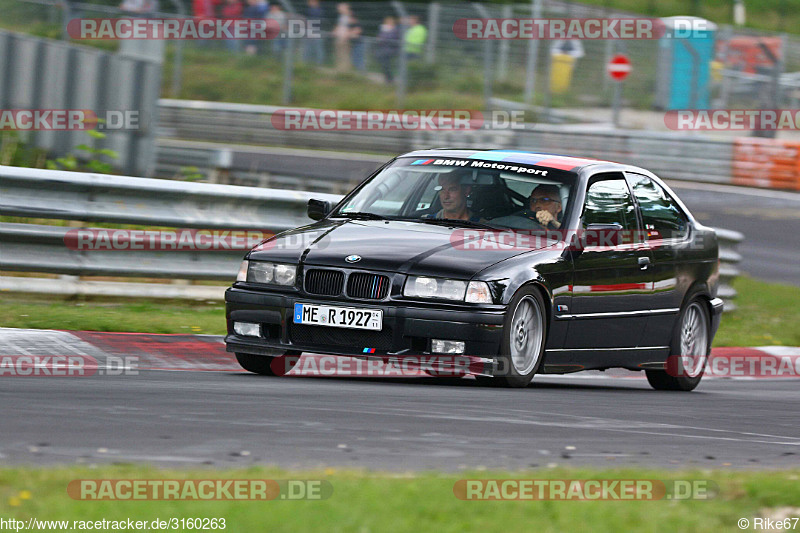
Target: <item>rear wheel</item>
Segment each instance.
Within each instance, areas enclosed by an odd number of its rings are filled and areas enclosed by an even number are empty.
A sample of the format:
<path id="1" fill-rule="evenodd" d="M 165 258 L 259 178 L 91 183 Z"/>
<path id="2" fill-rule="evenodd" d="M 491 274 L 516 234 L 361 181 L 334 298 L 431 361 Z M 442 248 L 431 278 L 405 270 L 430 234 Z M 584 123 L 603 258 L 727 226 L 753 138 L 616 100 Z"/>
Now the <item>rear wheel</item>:
<path id="1" fill-rule="evenodd" d="M 241 367 L 250 372 L 261 375 L 274 376 L 281 376 L 286 374 L 297 364 L 301 352 L 295 351 L 289 351 L 282 353 L 278 352 L 274 355 L 259 355 L 244 353 L 235 353 L 236 358 Z"/>
<path id="2" fill-rule="evenodd" d="M 547 328 L 544 302 L 539 291 L 533 288 L 527 288 L 519 291 L 514 297 L 509 305 L 504 324 L 500 355 L 498 359 L 500 364 L 496 375 L 492 378 L 480 378 L 480 381 L 506 387 L 526 387 L 538 370 L 543 358 Z"/>
<path id="3" fill-rule="evenodd" d="M 675 357 L 668 364 L 668 371 L 660 370 L 647 370 L 646 374 L 649 382 L 654 389 L 663 390 L 690 391 L 697 387 L 702 378 L 710 350 L 711 339 L 709 314 L 705 302 L 698 297 L 691 299 L 682 312 L 670 348 L 671 357 Z"/>

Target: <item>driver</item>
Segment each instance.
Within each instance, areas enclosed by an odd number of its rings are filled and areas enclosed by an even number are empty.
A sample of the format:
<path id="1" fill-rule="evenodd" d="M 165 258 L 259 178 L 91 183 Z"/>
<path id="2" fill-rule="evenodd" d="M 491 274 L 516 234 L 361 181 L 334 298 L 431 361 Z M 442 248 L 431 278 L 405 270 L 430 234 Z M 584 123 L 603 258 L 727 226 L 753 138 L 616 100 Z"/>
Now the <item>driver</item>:
<path id="1" fill-rule="evenodd" d="M 470 185 L 465 185 L 461 183 L 461 173 L 457 172 L 450 172 L 445 174 L 440 175 L 438 179 L 439 187 L 439 198 L 442 208 L 432 218 L 478 221 L 478 219 L 467 206 L 467 199 L 472 189 Z"/>

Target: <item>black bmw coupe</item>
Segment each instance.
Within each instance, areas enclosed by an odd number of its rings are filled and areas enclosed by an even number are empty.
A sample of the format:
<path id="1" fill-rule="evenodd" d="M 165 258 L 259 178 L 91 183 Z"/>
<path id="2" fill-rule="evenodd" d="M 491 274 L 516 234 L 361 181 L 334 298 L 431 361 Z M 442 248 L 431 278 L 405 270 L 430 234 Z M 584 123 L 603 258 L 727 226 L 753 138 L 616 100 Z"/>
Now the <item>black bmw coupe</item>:
<path id="1" fill-rule="evenodd" d="M 535 374 L 557 374 L 617 367 L 644 372 L 655 389 L 693 390 L 700 381 L 724 304 L 717 296 L 719 271 L 718 244 L 714 230 L 700 224 L 662 180 L 643 168 L 604 161 L 522 151 L 439 149 L 411 152 L 389 161 L 336 205 L 310 199 L 307 212 L 316 222 L 275 236 L 247 253 L 236 282 L 226 291 L 227 346 L 244 369 L 261 374 L 275 374 L 275 358 L 308 352 L 346 356 L 394 358 L 415 355 L 465 356 L 479 363 L 468 368 L 483 382 L 515 387 L 527 386 Z"/>

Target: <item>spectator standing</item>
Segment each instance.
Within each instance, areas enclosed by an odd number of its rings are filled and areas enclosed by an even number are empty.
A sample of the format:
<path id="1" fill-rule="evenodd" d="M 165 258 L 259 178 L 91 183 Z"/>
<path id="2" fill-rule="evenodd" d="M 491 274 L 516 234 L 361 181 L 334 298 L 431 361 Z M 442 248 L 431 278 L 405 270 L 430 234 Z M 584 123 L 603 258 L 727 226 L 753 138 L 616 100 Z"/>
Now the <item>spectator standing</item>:
<path id="1" fill-rule="evenodd" d="M 312 62 L 318 65 L 323 65 L 325 58 L 324 44 L 322 36 L 317 37 L 305 37 L 304 58 L 306 62 Z M 316 21 L 316 28 L 321 28 L 321 22 L 324 17 L 324 12 L 319 0 L 308 0 L 305 11 L 305 17 L 307 21 Z"/>
<path id="2" fill-rule="evenodd" d="M 223 6 L 221 11 L 223 19 L 232 19 L 234 20 L 241 19 L 243 15 L 243 6 L 239 0 L 225 0 L 225 4 Z M 227 49 L 234 52 L 238 52 L 240 49 L 240 41 L 235 39 L 226 39 L 225 43 Z"/>
<path id="3" fill-rule="evenodd" d="M 352 16 L 349 4 L 342 2 L 337 5 L 337 11 L 339 15 L 333 33 L 335 45 L 336 63 L 336 70 L 340 72 L 350 70 L 352 66 L 351 60 L 350 27 Z"/>
<path id="4" fill-rule="evenodd" d="M 424 45 L 427 39 L 427 30 L 425 26 L 421 24 L 418 16 L 413 15 L 408 18 L 408 25 L 409 27 L 404 36 L 404 52 L 409 60 L 415 60 L 420 58 L 423 52 Z"/>
<path id="5" fill-rule="evenodd" d="M 349 32 L 351 44 L 351 55 L 353 66 L 359 71 L 366 71 L 366 63 L 365 50 L 366 44 L 362 34 L 363 30 L 357 18 L 352 15 L 349 27 Z"/>
<path id="6" fill-rule="evenodd" d="M 279 54 L 283 52 L 286 46 L 287 16 L 282 10 L 280 4 L 274 3 L 269 6 L 267 18 L 275 21 L 279 28 L 279 33 L 272 41 L 272 49 L 275 54 Z"/>
<path id="7" fill-rule="evenodd" d="M 242 15 L 244 19 L 261 20 L 265 20 L 268 12 L 268 3 L 263 0 L 247 0 L 247 5 L 244 9 Z M 245 40 L 245 52 L 249 55 L 254 55 L 260 51 L 261 47 L 261 43 L 256 40 Z"/>
<path id="8" fill-rule="evenodd" d="M 400 32 L 394 17 L 388 16 L 384 20 L 380 28 L 377 39 L 376 54 L 376 58 L 385 77 L 386 83 L 393 83 L 393 62 L 398 53 L 400 45 Z"/>
<path id="9" fill-rule="evenodd" d="M 158 5 L 157 0 L 124 0 L 118 8 L 124 12 L 124 16 L 129 17 L 135 17 L 148 18 L 158 11 Z"/>
<path id="10" fill-rule="evenodd" d="M 211 19 L 215 18 L 215 8 L 213 0 L 193 0 L 192 7 L 193 15 L 195 19 Z"/>
<path id="11" fill-rule="evenodd" d="M 212 19 L 216 18 L 214 0 L 192 0 L 192 10 L 193 16 L 196 21 Z M 209 42 L 205 40 L 201 40 L 197 42 L 197 46 L 205 48 L 209 45 Z"/>

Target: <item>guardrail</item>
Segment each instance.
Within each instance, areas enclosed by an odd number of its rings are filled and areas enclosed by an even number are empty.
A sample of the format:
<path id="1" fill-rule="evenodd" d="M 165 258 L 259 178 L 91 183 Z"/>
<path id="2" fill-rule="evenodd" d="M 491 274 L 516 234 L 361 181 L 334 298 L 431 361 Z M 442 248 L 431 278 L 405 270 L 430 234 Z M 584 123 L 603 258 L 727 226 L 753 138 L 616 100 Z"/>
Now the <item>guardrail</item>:
<path id="1" fill-rule="evenodd" d="M 167 180 L 43 170 L 0 166 L 0 214 L 14 216 L 95 222 L 106 222 L 192 228 L 253 229 L 265 229 L 280 231 L 308 223 L 305 206 L 312 193 L 297 191 L 182 182 Z M 315 193 L 314 197 L 326 199 L 324 194 Z"/>
<path id="2" fill-rule="evenodd" d="M 349 152 L 398 153 L 408 150 L 412 144 L 413 133 L 409 131 L 382 131 L 336 130 L 326 131 L 284 130 L 273 127 L 272 114 L 288 108 L 278 106 L 183 100 L 163 99 L 159 101 L 159 127 L 162 137 L 191 140 L 259 145 L 326 149 Z"/>
<path id="3" fill-rule="evenodd" d="M 703 135 L 633 130 L 612 130 L 588 124 L 558 126 L 528 123 L 524 129 L 504 129 L 384 131 L 286 131 L 272 127 L 271 115 L 285 107 L 163 99 L 159 101 L 161 137 L 158 141 L 158 174 L 165 177 L 175 174 L 182 166 L 192 166 L 216 172 L 218 160 L 225 161 L 224 170 L 240 184 L 260 184 L 263 177 L 277 172 L 287 176 L 300 176 L 321 179 L 335 190 L 335 185 L 352 181 L 354 175 L 365 176 L 366 172 L 357 173 L 352 163 L 346 171 L 327 165 L 320 165 L 312 176 L 303 166 L 271 164 L 279 160 L 269 150 L 248 145 L 261 145 L 342 151 L 349 153 L 367 152 L 394 155 L 416 149 L 440 147 L 487 149 L 492 147 L 559 153 L 575 153 L 581 156 L 615 160 L 644 167 L 665 178 L 717 183 L 731 183 L 734 141 L 713 139 Z M 361 155 L 378 165 L 380 157 Z M 231 153 L 227 159 L 219 159 L 221 150 Z"/>
<path id="4" fill-rule="evenodd" d="M 0 166 L 0 215 L 85 222 L 98 222 L 159 227 L 192 228 L 276 232 L 309 223 L 306 213 L 307 200 L 312 197 L 338 202 L 339 196 L 318 193 L 118 176 L 89 174 Z M 167 251 L 145 250 L 86 251 L 67 247 L 65 241 L 68 232 L 77 228 L 7 223 L 0 225 L 0 271 L 32 272 L 60 275 L 59 279 L 0 276 L 0 290 L 55 294 L 89 294 L 132 297 L 222 299 L 223 288 L 189 285 L 184 280 L 232 280 L 242 257 L 250 247 L 244 238 L 231 240 L 228 249 L 211 251 L 180 249 Z M 116 282 L 79 279 L 79 276 L 106 276 L 179 280 L 177 284 Z"/>
<path id="5" fill-rule="evenodd" d="M 173 177 L 181 174 L 182 169 L 192 166 L 204 171 L 209 181 L 217 183 L 255 186 L 265 188 L 290 189 L 344 194 L 387 161 L 386 156 L 328 151 L 262 147 L 243 145 L 221 144 L 199 141 L 187 141 L 168 139 L 159 139 L 157 147 L 157 175 L 161 177 Z"/>
<path id="6" fill-rule="evenodd" d="M 327 194 L 118 176 L 98 175 L 0 166 L 0 215 L 160 227 L 253 230 L 275 232 L 310 223 L 305 212 L 309 197 L 336 202 L 341 197 Z M 204 251 L 191 247 L 172 250 L 120 249 L 109 245 L 106 249 L 85 250 L 78 246 L 67 246 L 68 235 L 80 228 L 0 222 L 0 271 L 58 274 L 60 279 L 0 276 L 0 290 L 56 294 L 92 294 L 141 297 L 222 299 L 223 288 L 180 284 L 111 282 L 94 280 L 80 280 L 79 276 L 104 276 L 177 280 L 233 280 L 242 257 L 250 247 L 243 235 L 238 241 L 228 241 L 227 248 Z M 737 295 L 730 283 L 738 273 L 736 265 L 742 258 L 735 249 L 744 237 L 737 232 L 717 230 L 720 242 L 721 276 L 720 296 L 729 301 Z"/>
<path id="7" fill-rule="evenodd" d="M 735 278 L 739 275 L 738 264 L 742 258 L 738 251 L 738 245 L 744 241 L 744 235 L 735 231 L 717 228 L 715 230 L 718 238 L 719 246 L 720 270 L 720 283 L 718 296 L 726 301 L 724 311 L 730 311 L 736 308 L 735 304 L 731 301 L 735 298 L 737 294 L 732 284 Z"/>

